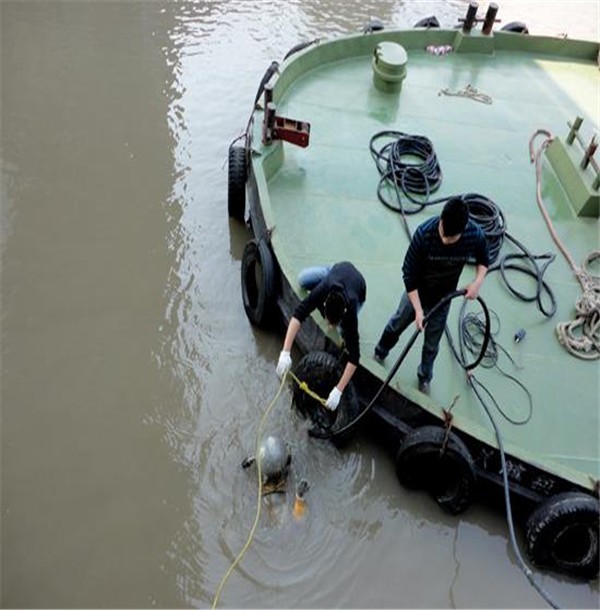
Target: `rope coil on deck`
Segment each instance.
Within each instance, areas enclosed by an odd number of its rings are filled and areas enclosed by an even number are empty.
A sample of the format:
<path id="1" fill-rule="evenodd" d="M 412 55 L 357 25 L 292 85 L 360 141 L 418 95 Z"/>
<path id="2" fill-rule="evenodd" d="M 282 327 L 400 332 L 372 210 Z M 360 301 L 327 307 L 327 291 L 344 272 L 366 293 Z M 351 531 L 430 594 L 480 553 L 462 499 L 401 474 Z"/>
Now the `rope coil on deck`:
<path id="1" fill-rule="evenodd" d="M 556 330 L 559 342 L 572 354 L 582 359 L 592 360 L 600 357 L 600 276 L 593 276 L 587 269 L 592 261 L 600 258 L 600 251 L 594 250 L 586 257 L 577 275 L 584 292 L 577 299 L 575 305 L 576 315 L 574 319 L 568 322 L 561 322 L 557 324 Z"/>
<path id="2" fill-rule="evenodd" d="M 561 322 L 557 324 L 556 330 L 559 342 L 573 355 L 582 359 L 591 360 L 600 358 L 600 276 L 594 275 L 589 271 L 589 267 L 592 262 L 600 258 L 600 250 L 594 250 L 588 254 L 581 266 L 577 265 L 573 257 L 568 251 L 556 232 L 544 204 L 541 191 L 541 164 L 542 154 L 554 138 L 550 132 L 540 129 L 533 134 L 529 141 L 530 160 L 536 164 L 536 197 L 538 205 L 550 232 L 552 238 L 572 269 L 581 286 L 583 292 L 577 299 L 575 305 L 576 313 L 574 319 L 568 322 Z M 534 140 L 541 135 L 546 136 L 535 154 L 533 148 Z"/>

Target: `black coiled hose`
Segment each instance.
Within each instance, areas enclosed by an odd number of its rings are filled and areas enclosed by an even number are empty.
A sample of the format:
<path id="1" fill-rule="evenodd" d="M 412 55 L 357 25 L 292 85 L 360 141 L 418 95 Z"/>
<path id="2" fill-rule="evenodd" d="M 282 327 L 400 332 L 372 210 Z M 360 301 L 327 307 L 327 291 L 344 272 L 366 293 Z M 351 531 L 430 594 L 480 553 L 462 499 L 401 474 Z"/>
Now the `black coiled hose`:
<path id="1" fill-rule="evenodd" d="M 430 194 L 440 188 L 442 173 L 432 142 L 424 136 L 411 135 L 398 131 L 388 130 L 376 133 L 370 140 L 369 148 L 380 175 L 377 191 L 379 200 L 387 207 L 402 214 L 405 230 L 410 241 L 412 235 L 405 216 L 421 212 L 425 207 L 448 201 L 451 197 L 430 199 Z M 511 294 L 526 302 L 535 302 L 544 316 L 552 318 L 557 308 L 556 299 L 550 287 L 543 279 L 548 266 L 554 261 L 555 255 L 550 253 L 534 255 L 519 241 L 507 232 L 504 214 L 498 205 L 489 198 L 477 193 L 455 195 L 467 204 L 469 215 L 483 230 L 488 246 L 490 265 L 488 272 L 499 270 L 503 281 Z M 532 277 L 536 285 L 533 295 L 528 295 L 517 289 L 509 279 L 507 271 L 512 271 Z M 521 251 L 517 253 L 509 253 L 500 258 L 500 253 L 505 237 Z M 394 192 L 394 201 L 389 200 L 385 194 L 392 185 Z M 378 148 L 381 140 L 393 138 Z M 408 208 L 403 198 L 412 204 Z M 420 160 L 415 162 L 411 158 Z"/>
<path id="2" fill-rule="evenodd" d="M 490 330 L 486 351 L 479 365 L 483 368 L 496 368 L 500 374 L 521 388 L 527 400 L 527 414 L 519 419 L 509 416 L 493 395 L 481 382 L 477 381 L 478 385 L 487 395 L 489 399 L 503 418 L 513 425 L 523 425 L 529 422 L 533 413 L 533 400 L 531 394 L 527 388 L 519 379 L 503 370 L 498 363 L 500 351 L 515 365 L 514 361 L 508 352 L 499 344 L 495 341 L 494 332 Z M 467 301 L 464 300 L 459 315 L 459 349 L 457 349 L 447 327 L 446 334 L 451 349 L 457 361 L 462 364 L 467 361 L 467 352 L 474 354 L 480 354 L 482 344 L 488 334 L 486 323 L 477 315 L 471 312 L 465 314 Z M 501 324 L 496 313 L 490 310 L 497 320 L 498 331 Z"/>
<path id="3" fill-rule="evenodd" d="M 504 215 L 499 206 L 492 200 L 482 195 L 475 193 L 468 193 L 460 196 L 460 197 L 467 205 L 470 217 L 480 226 L 484 233 L 487 242 L 490 261 L 492 263 L 496 260 L 502 247 L 506 229 L 506 223 Z"/>
<path id="4" fill-rule="evenodd" d="M 400 211 L 406 214 L 415 214 L 431 203 L 436 202 L 429 202 L 429 196 L 439 188 L 442 180 L 442 172 L 432 143 L 427 137 L 407 134 L 399 131 L 388 130 L 376 133 L 371 139 L 369 147 L 381 177 L 377 190 L 380 201 L 385 205 L 396 211 Z M 384 197 L 384 189 L 391 183 L 396 188 L 396 202 L 400 207 Z M 402 190 L 409 200 L 417 206 L 410 209 L 402 210 L 398 189 Z M 381 147 L 375 147 L 382 138 L 394 138 Z M 412 195 L 420 195 L 424 197 L 424 201 L 416 200 Z"/>
<path id="5" fill-rule="evenodd" d="M 419 212 L 426 207 L 448 201 L 451 197 L 430 199 L 430 195 L 438 189 L 442 180 L 442 172 L 432 142 L 424 136 L 406 134 L 398 131 L 381 131 L 371 137 L 369 148 L 380 175 L 377 193 L 379 200 L 387 207 L 402 214 L 405 221 L 405 229 L 410 240 L 411 236 L 405 217 Z M 458 195 L 467 205 L 470 217 L 481 227 L 486 237 L 491 262 L 495 261 L 502 246 L 506 224 L 502 211 L 494 202 L 485 196 L 474 193 Z M 394 190 L 394 197 L 392 201 L 386 193 L 391 185 Z M 393 139 L 378 148 L 381 139 Z M 403 202 L 403 198 L 410 202 L 410 207 Z"/>

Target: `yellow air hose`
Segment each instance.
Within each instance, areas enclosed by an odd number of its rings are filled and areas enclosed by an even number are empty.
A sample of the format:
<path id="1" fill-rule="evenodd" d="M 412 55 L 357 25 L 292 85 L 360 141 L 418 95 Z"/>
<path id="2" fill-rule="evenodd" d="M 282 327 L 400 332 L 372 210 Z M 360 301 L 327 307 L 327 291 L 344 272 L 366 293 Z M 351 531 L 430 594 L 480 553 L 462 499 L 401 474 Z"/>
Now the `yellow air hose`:
<path id="1" fill-rule="evenodd" d="M 250 545 L 259 521 L 261 508 L 262 486 L 261 462 L 259 458 L 259 452 L 262 433 L 262 429 L 270 412 L 280 395 L 284 386 L 286 380 L 286 376 L 284 376 L 275 396 L 266 409 L 260 421 L 257 434 L 255 452 L 257 468 L 258 484 L 257 505 L 255 518 L 246 542 L 223 577 L 217 589 L 212 606 L 213 610 L 217 607 L 220 595 L 227 580 L 235 568 L 239 563 Z"/>
<path id="2" fill-rule="evenodd" d="M 301 381 L 293 372 L 289 371 L 288 374 L 298 385 L 300 389 L 324 406 L 326 405 L 326 400 L 310 389 L 306 382 Z"/>
<path id="3" fill-rule="evenodd" d="M 270 403 L 264 413 L 260 421 L 257 433 L 255 452 L 257 468 L 258 484 L 256 515 L 248 537 L 244 545 L 223 577 L 217 589 L 212 606 L 212 610 L 216 608 L 222 591 L 226 582 L 235 568 L 240 562 L 244 554 L 250 546 L 260 518 L 262 491 L 263 491 L 261 467 L 261 462 L 258 458 L 263 427 L 270 412 L 277 401 L 282 391 L 288 375 L 299 385 L 299 387 L 316 400 L 325 405 L 326 401 L 310 389 L 306 383 L 301 381 L 293 372 L 289 371 L 283 378 L 275 396 Z M 303 499 L 297 496 L 294 506 L 294 516 L 301 517 L 304 513 L 306 508 Z"/>

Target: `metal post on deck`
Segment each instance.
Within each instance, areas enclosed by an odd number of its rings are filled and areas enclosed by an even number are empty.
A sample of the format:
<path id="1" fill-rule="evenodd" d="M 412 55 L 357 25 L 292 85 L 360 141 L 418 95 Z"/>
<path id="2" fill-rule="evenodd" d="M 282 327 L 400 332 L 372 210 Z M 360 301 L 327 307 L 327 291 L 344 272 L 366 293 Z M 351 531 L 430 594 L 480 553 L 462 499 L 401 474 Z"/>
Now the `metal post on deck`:
<path id="1" fill-rule="evenodd" d="M 485 17 L 482 29 L 482 34 L 487 35 L 491 33 L 495 21 L 499 21 L 496 17 L 498 10 L 498 5 L 494 3 L 490 3 L 487 11 Z"/>
<path id="2" fill-rule="evenodd" d="M 576 136 L 578 136 L 578 132 L 581 125 L 583 121 L 583 117 L 577 116 L 573 123 L 568 122 L 568 126 L 571 127 L 566 139 L 567 144 L 571 145 L 574 141 Z"/>
<path id="3" fill-rule="evenodd" d="M 465 18 L 458 20 L 463 22 L 462 32 L 466 34 L 470 33 L 470 32 L 477 20 L 478 3 L 474 1 L 471 1 L 467 10 Z"/>
<path id="4" fill-rule="evenodd" d="M 273 98 L 273 85 L 271 84 L 266 84 L 264 88 L 264 106 L 265 108 L 272 102 Z"/>
<path id="5" fill-rule="evenodd" d="M 265 107 L 264 117 L 263 122 L 263 143 L 267 145 L 271 144 L 273 140 L 273 129 L 275 124 L 276 112 L 276 106 L 274 102 L 269 102 Z"/>
<path id="6" fill-rule="evenodd" d="M 584 156 L 580 165 L 581 169 L 586 169 L 590 163 L 593 159 L 593 156 L 596 150 L 598 145 L 596 139 L 596 135 L 594 135 L 585 151 Z"/>

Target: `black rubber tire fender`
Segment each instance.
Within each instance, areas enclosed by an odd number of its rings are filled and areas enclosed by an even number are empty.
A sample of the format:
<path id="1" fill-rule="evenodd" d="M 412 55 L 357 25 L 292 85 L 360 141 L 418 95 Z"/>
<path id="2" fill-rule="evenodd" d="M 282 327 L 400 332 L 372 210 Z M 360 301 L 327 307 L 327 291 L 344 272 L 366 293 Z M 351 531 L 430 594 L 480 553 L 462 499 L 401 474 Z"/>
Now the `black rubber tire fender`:
<path id="1" fill-rule="evenodd" d="M 228 164 L 228 213 L 230 217 L 244 223 L 245 217 L 245 206 L 246 192 L 245 192 L 247 176 L 246 155 L 245 147 L 240 146 L 231 146 L 229 149 Z"/>
<path id="2" fill-rule="evenodd" d="M 345 388 L 336 411 L 332 415 L 322 405 L 303 390 L 295 383 L 293 389 L 294 405 L 303 416 L 309 418 L 320 430 L 331 430 L 340 429 L 357 416 L 359 408 L 359 402 L 354 385 L 351 381 Z M 327 398 L 331 390 L 339 380 L 343 371 L 343 366 L 337 357 L 330 353 L 322 351 L 312 351 L 303 356 L 294 369 L 294 373 L 300 381 L 305 382 L 311 390 L 323 398 Z M 331 438 L 332 442 L 338 447 L 344 445 L 353 435 L 354 431 L 352 429 Z"/>
<path id="3" fill-rule="evenodd" d="M 526 34 L 530 34 L 527 26 L 524 22 L 514 21 L 516 22 L 511 22 L 501 27 L 501 31 L 506 31 L 515 33 Z"/>
<path id="4" fill-rule="evenodd" d="M 474 462 L 467 447 L 458 436 L 450 432 L 446 441 L 446 430 L 438 426 L 424 426 L 415 429 L 405 435 L 400 444 L 396 458 L 396 474 L 401 484 L 407 488 L 427 490 L 443 510 L 451 514 L 458 514 L 466 510 L 472 501 L 476 478 Z"/>
<path id="5" fill-rule="evenodd" d="M 246 243 L 242 256 L 241 269 L 241 281 L 243 305 L 247 316 L 251 323 L 259 328 L 268 329 L 273 328 L 276 309 L 276 270 L 270 247 L 264 239 L 252 239 Z"/>
<path id="6" fill-rule="evenodd" d="M 423 18 L 414 24 L 413 28 L 439 28 L 440 24 L 439 21 L 435 15 Z"/>
<path id="7" fill-rule="evenodd" d="M 526 526 L 526 544 L 529 557 L 535 565 L 551 568 L 587 579 L 595 579 L 599 573 L 599 537 L 600 503 L 598 499 L 586 493 L 572 491 L 555 495 L 538 506 L 529 517 Z"/>

